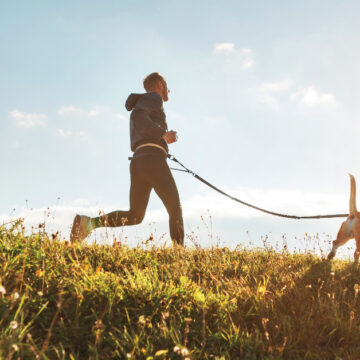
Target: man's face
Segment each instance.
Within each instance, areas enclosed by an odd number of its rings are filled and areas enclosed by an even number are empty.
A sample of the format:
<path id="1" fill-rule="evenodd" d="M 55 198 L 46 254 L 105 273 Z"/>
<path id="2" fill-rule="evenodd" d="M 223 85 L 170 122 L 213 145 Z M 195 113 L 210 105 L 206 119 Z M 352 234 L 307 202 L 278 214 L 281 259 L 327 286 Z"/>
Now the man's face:
<path id="1" fill-rule="evenodd" d="M 168 95 L 169 91 L 165 79 L 164 79 L 159 82 L 160 92 L 161 90 L 161 96 L 164 102 L 168 101 Z"/>

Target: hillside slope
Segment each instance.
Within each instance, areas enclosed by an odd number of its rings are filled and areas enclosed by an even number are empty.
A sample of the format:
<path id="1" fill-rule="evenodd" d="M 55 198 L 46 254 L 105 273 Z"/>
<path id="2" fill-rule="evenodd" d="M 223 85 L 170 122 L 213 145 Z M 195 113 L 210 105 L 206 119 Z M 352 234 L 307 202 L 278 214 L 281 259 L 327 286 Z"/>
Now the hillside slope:
<path id="1" fill-rule="evenodd" d="M 84 245 L 70 246 L 44 234 L 23 235 L 20 222 L 11 229 L 0 228 L 0 359 L 11 359 L 160 359 L 360 359 L 359 295 L 360 269 L 351 263 L 342 261 L 329 263 L 309 254 L 293 254 L 268 250 L 247 250 L 231 251 L 225 248 L 201 249 L 163 248 L 153 247 L 132 249 L 116 243 L 112 246 Z"/>

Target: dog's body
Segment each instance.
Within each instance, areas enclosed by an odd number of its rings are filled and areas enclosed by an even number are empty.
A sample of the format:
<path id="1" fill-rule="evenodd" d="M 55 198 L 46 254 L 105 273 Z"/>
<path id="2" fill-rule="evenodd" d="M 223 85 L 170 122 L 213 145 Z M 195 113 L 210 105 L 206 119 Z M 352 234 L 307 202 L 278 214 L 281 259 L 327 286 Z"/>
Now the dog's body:
<path id="1" fill-rule="evenodd" d="M 349 215 L 347 219 L 343 222 L 338 232 L 337 239 L 333 242 L 333 246 L 331 251 L 328 256 L 328 259 L 332 259 L 335 255 L 338 247 L 343 246 L 349 239 L 355 238 L 356 242 L 356 249 L 354 255 L 354 259 L 357 263 L 360 255 L 360 214 L 357 210 L 356 205 L 356 185 L 355 178 L 349 173 L 350 177 L 351 188 L 350 197 L 350 204 Z"/>

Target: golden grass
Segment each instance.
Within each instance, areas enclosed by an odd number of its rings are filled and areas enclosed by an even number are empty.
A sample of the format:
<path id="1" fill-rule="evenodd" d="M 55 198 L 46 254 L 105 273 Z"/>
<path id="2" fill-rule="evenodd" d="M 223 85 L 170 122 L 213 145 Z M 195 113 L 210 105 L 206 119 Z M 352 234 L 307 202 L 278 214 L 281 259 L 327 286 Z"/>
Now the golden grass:
<path id="1" fill-rule="evenodd" d="M 233 251 L 226 248 L 199 249 L 169 248 L 150 246 L 146 249 L 121 246 L 78 245 L 74 246 L 43 234 L 24 235 L 21 222 L 8 229 L 0 227 L 0 359 L 7 359 L 198 359 L 360 359 L 360 313 L 358 293 L 360 289 L 360 269 L 347 261 L 326 262 L 311 254 L 292 254 L 286 251 L 247 249 Z"/>

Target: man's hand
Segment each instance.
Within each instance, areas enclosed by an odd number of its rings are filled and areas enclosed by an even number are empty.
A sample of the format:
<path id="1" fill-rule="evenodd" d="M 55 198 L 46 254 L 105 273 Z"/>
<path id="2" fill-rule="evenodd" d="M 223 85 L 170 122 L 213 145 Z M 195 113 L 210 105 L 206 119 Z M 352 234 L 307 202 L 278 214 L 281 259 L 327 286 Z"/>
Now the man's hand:
<path id="1" fill-rule="evenodd" d="M 172 131 L 169 131 L 165 132 L 163 136 L 161 137 L 169 144 L 173 143 L 177 141 L 177 133 L 178 132 L 170 130 Z"/>

